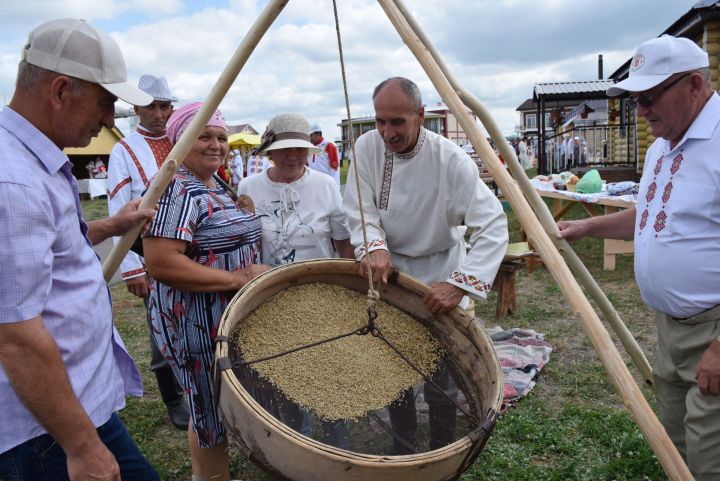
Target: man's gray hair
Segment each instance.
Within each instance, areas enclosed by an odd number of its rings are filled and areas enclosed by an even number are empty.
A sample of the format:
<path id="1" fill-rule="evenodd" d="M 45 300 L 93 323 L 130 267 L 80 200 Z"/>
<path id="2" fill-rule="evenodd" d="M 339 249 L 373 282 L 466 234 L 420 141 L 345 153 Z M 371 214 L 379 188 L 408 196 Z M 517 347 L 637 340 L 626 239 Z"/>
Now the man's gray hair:
<path id="1" fill-rule="evenodd" d="M 414 110 L 419 110 L 422 106 L 422 99 L 420 91 L 417 85 L 412 81 L 403 77 L 392 77 L 383 81 L 375 87 L 372 98 L 374 102 L 377 96 L 383 88 L 392 83 L 398 83 L 401 90 L 411 102 L 411 108 Z"/>
<path id="2" fill-rule="evenodd" d="M 49 82 L 61 74 L 31 64 L 24 60 L 21 60 L 18 66 L 18 72 L 16 82 L 16 90 L 30 91 L 45 82 Z M 66 76 L 70 81 L 73 93 L 76 97 L 81 95 L 84 89 L 85 82 L 74 77 Z"/>

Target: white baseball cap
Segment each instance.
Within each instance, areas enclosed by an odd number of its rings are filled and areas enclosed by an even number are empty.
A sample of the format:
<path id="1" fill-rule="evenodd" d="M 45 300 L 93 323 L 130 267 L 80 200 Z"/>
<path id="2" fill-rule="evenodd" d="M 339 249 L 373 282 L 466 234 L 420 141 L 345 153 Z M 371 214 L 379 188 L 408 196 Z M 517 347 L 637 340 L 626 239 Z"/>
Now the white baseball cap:
<path id="1" fill-rule="evenodd" d="M 154 100 L 161 101 L 177 102 L 178 100 L 171 92 L 167 81 L 165 77 L 158 77 L 148 74 L 143 74 L 140 78 L 138 84 L 138 88 L 144 92 L 152 96 Z"/>
<path id="2" fill-rule="evenodd" d="M 115 96 L 133 105 L 144 106 L 152 102 L 153 98 L 128 81 L 124 59 L 118 45 L 108 34 L 96 29 L 83 20 L 75 19 L 60 19 L 47 22 L 35 28 L 29 35 L 28 40 L 22 51 L 22 59 L 31 64 L 44 69 L 98 84 Z"/>
<path id="3" fill-rule="evenodd" d="M 310 126 L 310 133 L 322 132 L 322 129 L 319 123 L 315 122 L 313 122 Z"/>
<path id="4" fill-rule="evenodd" d="M 628 78 L 609 88 L 606 92 L 608 96 L 617 96 L 627 92 L 640 92 L 648 90 L 660 84 L 674 74 L 704 68 L 709 66 L 708 54 L 689 39 L 674 37 L 667 34 L 645 42 L 638 47 L 631 61 Z"/>

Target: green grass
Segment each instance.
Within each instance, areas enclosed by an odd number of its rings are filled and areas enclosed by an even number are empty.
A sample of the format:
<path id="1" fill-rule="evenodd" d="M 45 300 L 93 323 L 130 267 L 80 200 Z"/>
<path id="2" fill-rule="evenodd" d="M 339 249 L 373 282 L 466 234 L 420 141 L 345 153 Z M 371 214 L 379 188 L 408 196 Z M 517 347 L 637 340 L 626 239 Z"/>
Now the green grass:
<path id="1" fill-rule="evenodd" d="M 349 164 L 346 160 L 340 168 L 340 184 L 343 185 L 346 183 L 349 169 Z"/>
<path id="2" fill-rule="evenodd" d="M 538 481 L 585 480 L 589 481 L 606 480 L 619 480 L 659 479 L 660 473 L 648 468 L 647 464 L 656 464 L 649 447 L 627 416 L 613 408 L 569 404 L 561 407 L 549 406 L 536 395 L 523 401 L 522 405 L 512 410 L 501 419 L 489 443 L 473 467 L 462 479 L 493 479 Z"/>
<path id="3" fill-rule="evenodd" d="M 536 386 L 526 398 L 500 418 L 490 439 L 473 466 L 460 478 L 465 481 L 624 480 L 665 480 L 664 473 L 638 428 L 624 408 L 596 354 L 583 332 L 580 321 L 573 315 L 552 277 L 543 266 L 533 273 L 517 272 L 517 314 L 498 323 L 494 318 L 496 295 L 492 292 L 487 301 L 477 305 L 476 312 L 488 325 L 500 324 L 503 328 L 528 327 L 542 333 L 554 349 L 549 363 L 542 372 Z M 130 399 L 121 416 L 142 451 L 161 474 L 161 480 L 190 480 L 190 465 L 185 433 L 174 429 L 168 420 L 149 369 L 149 353 L 143 305 L 120 285 L 112 287 L 117 326 L 143 374 L 146 396 L 141 399 Z M 609 297 L 648 357 L 652 362 L 655 333 L 651 312 L 643 304 L 634 281 L 632 257 L 618 257 L 616 272 L 602 271 L 601 241 L 589 239 L 576 244 L 576 250 Z M 232 476 L 245 481 L 266 481 L 272 479 L 248 462 L 237 450 L 232 449 Z M 83 201 L 84 211 L 90 215 L 105 215 L 104 200 Z M 519 241 L 519 226 L 513 214 L 508 212 L 512 241 Z M 639 385 L 642 381 L 617 341 L 619 350 Z M 579 207 L 569 212 L 569 217 L 580 217 L 585 214 Z M 654 405 L 653 393 L 643 387 L 644 396 Z"/>

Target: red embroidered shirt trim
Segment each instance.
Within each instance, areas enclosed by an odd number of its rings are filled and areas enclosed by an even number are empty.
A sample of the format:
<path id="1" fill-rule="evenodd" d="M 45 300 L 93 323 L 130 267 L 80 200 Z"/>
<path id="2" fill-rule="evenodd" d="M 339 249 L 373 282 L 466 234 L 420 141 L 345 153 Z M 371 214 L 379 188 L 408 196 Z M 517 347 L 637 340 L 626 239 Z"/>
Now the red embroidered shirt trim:
<path id="1" fill-rule="evenodd" d="M 113 198 L 124 186 L 129 184 L 133 180 L 129 177 L 127 177 L 117 184 L 117 185 L 109 194 L 109 198 Z"/>

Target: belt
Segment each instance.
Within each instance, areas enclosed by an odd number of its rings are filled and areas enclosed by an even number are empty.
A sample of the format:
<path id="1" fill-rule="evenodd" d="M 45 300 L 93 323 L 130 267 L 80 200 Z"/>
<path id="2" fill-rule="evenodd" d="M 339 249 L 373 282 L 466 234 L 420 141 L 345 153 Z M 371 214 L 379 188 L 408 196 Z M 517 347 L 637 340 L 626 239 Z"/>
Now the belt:
<path id="1" fill-rule="evenodd" d="M 672 317 L 673 320 L 686 325 L 695 325 L 710 321 L 720 320 L 720 305 L 718 305 L 693 316 L 685 318 Z"/>

